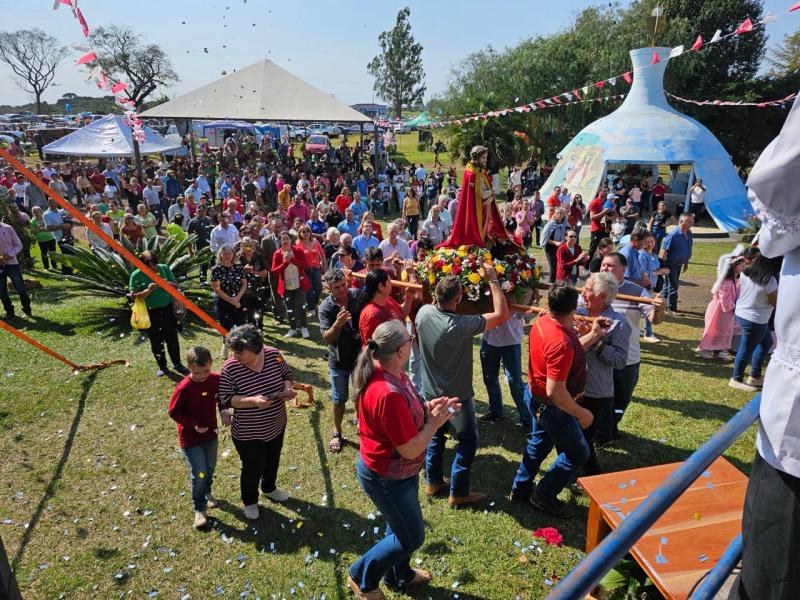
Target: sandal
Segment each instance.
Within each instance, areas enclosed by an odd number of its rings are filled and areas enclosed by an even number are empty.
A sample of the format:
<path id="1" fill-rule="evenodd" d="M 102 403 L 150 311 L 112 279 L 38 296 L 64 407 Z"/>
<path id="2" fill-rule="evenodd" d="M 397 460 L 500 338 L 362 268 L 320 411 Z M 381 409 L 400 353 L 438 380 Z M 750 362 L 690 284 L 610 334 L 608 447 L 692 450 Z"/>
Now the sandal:
<path id="1" fill-rule="evenodd" d="M 330 440 L 329 445 L 329 450 L 333 453 L 339 453 L 342 448 L 342 435 L 338 433 L 333 433 Z"/>

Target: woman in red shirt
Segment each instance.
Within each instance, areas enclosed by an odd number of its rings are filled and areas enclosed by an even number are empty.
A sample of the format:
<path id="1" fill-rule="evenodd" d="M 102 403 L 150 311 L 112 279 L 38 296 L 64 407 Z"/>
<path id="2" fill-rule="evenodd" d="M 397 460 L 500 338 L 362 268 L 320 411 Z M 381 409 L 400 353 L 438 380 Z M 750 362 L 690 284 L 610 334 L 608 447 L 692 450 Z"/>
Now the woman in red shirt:
<path id="1" fill-rule="evenodd" d="M 310 287 L 307 275 L 308 263 L 305 252 L 301 247 L 292 245 L 292 239 L 289 233 L 284 231 L 280 236 L 280 248 L 273 254 L 271 270 L 278 278 L 278 294 L 284 299 L 290 327 L 284 337 L 294 337 L 299 327 L 303 338 L 309 337 L 305 307 L 306 301 L 306 294 Z"/>
<path id="2" fill-rule="evenodd" d="M 306 274 L 308 277 L 310 286 L 306 294 L 307 306 L 309 313 L 315 313 L 322 293 L 322 273 L 327 270 L 326 259 L 323 249 L 319 242 L 313 238 L 310 226 L 305 224 L 298 228 L 298 240 L 295 246 L 304 252 L 307 262 Z"/>
<path id="3" fill-rule="evenodd" d="M 392 284 L 388 272 L 382 267 L 369 272 L 364 281 L 364 302 L 359 319 L 359 331 L 362 342 L 362 347 L 366 345 L 376 328 L 381 324 L 390 320 L 395 319 L 403 321 L 409 314 L 417 296 L 412 293 L 406 293 L 405 298 L 402 304 L 398 303 L 392 296 Z"/>
<path id="4" fill-rule="evenodd" d="M 440 397 L 424 403 L 405 372 L 414 339 L 400 320 L 390 320 L 378 326 L 368 344 L 361 352 L 354 368 L 352 397 L 358 406 L 360 443 L 356 472 L 360 484 L 387 522 L 385 537 L 376 543 L 350 567 L 347 582 L 357 599 L 380 600 L 385 597 L 379 586 L 381 578 L 388 587 L 398 591 L 428 583 L 432 577 L 430 572 L 410 567 L 410 556 L 424 542 L 424 526 L 418 494 L 419 482 L 418 474 L 423 463 L 427 446 L 437 430 L 461 408 L 457 398 Z"/>
<path id="5" fill-rule="evenodd" d="M 584 265 L 588 262 L 588 253 L 582 251 L 578 243 L 578 235 L 576 231 L 570 229 L 566 232 L 565 239 L 565 243 L 560 245 L 556 251 L 557 271 L 556 281 L 567 281 L 573 284 L 577 282 L 579 266 Z"/>

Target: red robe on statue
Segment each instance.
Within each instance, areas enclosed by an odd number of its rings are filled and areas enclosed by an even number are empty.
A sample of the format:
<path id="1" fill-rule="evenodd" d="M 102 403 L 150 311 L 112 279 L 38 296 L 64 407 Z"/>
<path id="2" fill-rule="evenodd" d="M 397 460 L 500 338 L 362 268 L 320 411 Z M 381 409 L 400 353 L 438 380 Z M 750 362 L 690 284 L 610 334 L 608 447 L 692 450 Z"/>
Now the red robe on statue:
<path id="1" fill-rule="evenodd" d="M 438 247 L 454 247 L 476 245 L 482 247 L 487 247 L 495 241 L 504 239 L 514 243 L 510 235 L 506 230 L 496 204 L 492 199 L 486 207 L 483 203 L 481 180 L 487 190 L 492 188 L 487 174 L 470 162 L 464 170 L 456 217 L 449 239 L 441 243 Z"/>

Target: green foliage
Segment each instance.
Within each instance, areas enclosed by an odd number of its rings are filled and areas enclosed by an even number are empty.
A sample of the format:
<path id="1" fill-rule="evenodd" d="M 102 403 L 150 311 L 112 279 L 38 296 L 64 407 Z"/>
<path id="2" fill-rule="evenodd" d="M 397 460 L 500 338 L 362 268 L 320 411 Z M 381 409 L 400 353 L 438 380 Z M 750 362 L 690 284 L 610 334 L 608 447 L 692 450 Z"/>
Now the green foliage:
<path id="1" fill-rule="evenodd" d="M 770 71 L 770 75 L 781 78 L 796 77 L 800 74 L 800 28 L 791 35 L 785 35 L 783 42 L 772 51 L 772 57 L 768 60 L 772 65 Z"/>
<path id="2" fill-rule="evenodd" d="M 24 248 L 17 257 L 19 263 L 23 269 L 29 269 L 33 267 L 33 261 L 30 257 L 30 249 L 33 242 L 33 237 L 29 228 L 22 225 L 19 219 L 19 212 L 11 206 L 17 204 L 9 198 L 7 190 L 4 186 L 0 186 L 0 220 L 13 228 L 17 234 Z"/>
<path id="3" fill-rule="evenodd" d="M 395 116 L 400 117 L 403 107 L 414 108 L 421 104 L 426 88 L 423 82 L 424 76 L 421 57 L 423 48 L 413 37 L 409 21 L 410 9 L 406 7 L 398 12 L 395 26 L 390 30 L 382 32 L 379 36 L 380 54 L 374 57 L 367 66 L 368 71 L 375 77 L 374 90 L 381 99 L 390 102 Z"/>
<path id="4" fill-rule="evenodd" d="M 648 591 L 657 592 L 652 582 L 637 563 L 629 557 L 622 560 L 602 578 L 598 585 L 604 592 L 601 597 L 605 600 L 636 600 L 643 597 L 643 593 Z"/>
<path id="5" fill-rule="evenodd" d="M 30 30 L 20 30 L 13 32 L 0 32 L 0 61 L 8 65 L 15 77 L 17 85 L 24 91 L 34 96 L 38 115 L 41 108 L 41 96 L 47 89 L 53 85 L 56 71 L 60 63 L 66 55 L 67 47 L 60 44 L 59 40 L 38 28 Z"/>
<path id="6" fill-rule="evenodd" d="M 466 57 L 453 69 L 450 86 L 436 103 L 449 115 L 459 115 L 504 108 L 574 90 L 632 69 L 629 54 L 631 49 L 652 45 L 654 40 L 646 31 L 646 18 L 656 4 L 656 0 L 642 0 L 625 7 L 618 4 L 583 9 L 570 26 L 558 33 L 531 38 L 501 52 L 489 47 Z M 767 92 L 787 87 L 789 82 L 756 78 L 764 50 L 766 36 L 763 25 L 756 25 L 753 32 L 706 48 L 701 52 L 684 54 L 665 74 L 665 89 L 679 96 L 702 99 L 720 97 L 745 100 L 770 96 Z M 458 156 L 468 144 L 476 140 L 490 147 L 492 137 L 506 136 L 500 149 L 505 155 L 494 157 L 502 166 L 519 162 L 524 154 L 512 136 L 514 130 L 527 133 L 531 141 L 531 152 L 543 161 L 553 162 L 557 153 L 585 126 L 619 106 L 593 102 L 574 105 L 556 110 L 544 110 L 451 126 L 448 132 L 455 142 L 450 149 Z M 657 46 L 691 45 L 699 32 L 707 43 L 719 26 L 724 32 L 731 31 L 748 16 L 756 22 L 762 15 L 762 0 L 715 0 L 699 3 L 688 0 L 677 0 L 668 4 L 666 30 L 654 39 Z M 786 113 L 759 109 L 730 119 L 730 110 L 680 105 L 680 110 L 698 119 L 711 129 L 740 165 L 748 165 L 778 131 Z M 621 81 L 600 91 L 592 87 L 586 97 L 590 98 L 627 91 L 627 85 Z"/>
<path id="7" fill-rule="evenodd" d="M 92 97 L 88 96 L 79 96 L 72 94 L 65 94 L 54 103 L 48 103 L 43 101 L 41 104 L 41 114 L 66 114 L 66 103 L 72 104 L 72 114 L 77 114 L 83 112 L 88 112 L 105 115 L 110 113 L 121 114 L 121 109 L 115 104 L 113 96 Z M 35 103 L 14 106 L 10 105 L 0 105 L 0 113 L 8 112 L 35 111 L 36 107 Z"/>
<path id="8" fill-rule="evenodd" d="M 96 295 L 123 297 L 127 296 L 130 277 L 136 267 L 114 251 L 98 249 L 93 252 L 81 246 L 75 246 L 73 255 L 51 254 L 55 259 L 64 261 L 74 268 L 75 273 L 63 277 L 81 283 L 81 289 L 92 292 Z M 179 282 L 189 277 L 191 272 L 211 260 L 212 254 L 210 248 L 204 248 L 193 254 L 188 253 L 196 239 L 196 235 L 189 235 L 179 242 L 176 238 L 170 237 L 160 242 L 157 236 L 148 240 L 140 239 L 135 247 L 124 236 L 121 241 L 122 245 L 138 256 L 146 250 L 153 252 L 158 263 L 167 264 Z"/>

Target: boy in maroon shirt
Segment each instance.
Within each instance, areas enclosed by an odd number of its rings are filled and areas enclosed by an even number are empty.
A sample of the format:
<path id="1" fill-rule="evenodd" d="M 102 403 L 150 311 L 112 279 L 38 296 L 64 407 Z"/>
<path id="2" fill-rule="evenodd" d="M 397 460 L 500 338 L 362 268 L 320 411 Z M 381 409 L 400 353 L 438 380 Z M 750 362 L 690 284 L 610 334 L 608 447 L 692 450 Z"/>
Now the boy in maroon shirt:
<path id="1" fill-rule="evenodd" d="M 194 346 L 187 351 L 186 361 L 190 374 L 180 381 L 173 392 L 167 413 L 177 424 L 179 444 L 189 466 L 192 499 L 195 513 L 194 526 L 197 530 L 208 525 L 207 508 L 214 508 L 218 505 L 211 493 L 213 478 L 217 457 L 217 427 L 216 412 L 219 408 L 218 392 L 219 388 L 219 373 L 211 371 L 212 358 L 209 350 L 201 346 Z M 231 422 L 229 412 L 220 410 L 223 424 L 227 425 Z"/>

